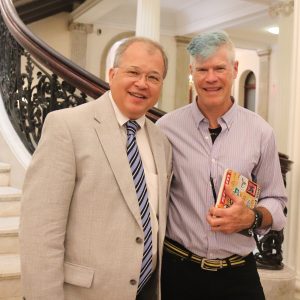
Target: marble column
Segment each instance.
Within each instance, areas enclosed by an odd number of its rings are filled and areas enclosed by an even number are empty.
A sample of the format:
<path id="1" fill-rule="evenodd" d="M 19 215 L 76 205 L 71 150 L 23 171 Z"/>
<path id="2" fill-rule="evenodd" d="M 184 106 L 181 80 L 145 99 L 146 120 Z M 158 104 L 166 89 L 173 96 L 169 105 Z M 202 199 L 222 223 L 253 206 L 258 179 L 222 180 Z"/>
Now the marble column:
<path id="1" fill-rule="evenodd" d="M 71 22 L 69 26 L 69 29 L 71 33 L 71 54 L 70 59 L 77 64 L 83 68 L 87 67 L 86 66 L 87 48 L 87 40 L 88 34 L 93 32 L 93 25 L 91 24 L 75 23 Z"/>
<path id="2" fill-rule="evenodd" d="M 288 218 L 288 225 L 286 229 L 287 239 L 285 250 L 287 264 L 296 271 L 296 292 L 295 299 L 300 299 L 300 219 L 299 217 L 300 213 L 300 162 L 300 137 L 299 133 L 300 123 L 300 72 L 300 5 L 299 1 L 288 1 L 288 3 L 293 2 L 294 6 L 293 40 L 292 51 L 291 76 L 289 81 L 290 83 L 290 94 L 291 100 L 287 103 L 289 111 L 289 117 L 285 120 L 288 125 L 288 130 L 287 132 L 289 140 L 288 147 L 290 158 L 293 161 L 292 170 L 288 179 L 289 193 Z"/>
<path id="3" fill-rule="evenodd" d="M 137 8 L 136 31 L 136 36 L 141 36 L 149 38 L 158 42 L 160 41 L 160 0 L 137 0 Z M 161 102 L 163 97 L 164 91 L 163 89 L 160 97 L 159 102 Z M 158 103 L 154 106 L 158 108 Z"/>
<path id="4" fill-rule="evenodd" d="M 137 0 L 137 9 L 136 32 L 136 36 L 142 36 L 150 38 L 159 42 L 160 38 L 160 0 Z"/>
<path id="5" fill-rule="evenodd" d="M 258 94 L 257 113 L 261 116 L 266 120 L 268 119 L 269 91 L 269 76 L 270 62 L 270 58 L 271 50 L 269 49 L 266 49 L 262 50 L 257 50 L 257 54 L 259 58 L 259 86 L 257 96 Z"/>
<path id="6" fill-rule="evenodd" d="M 278 79 L 276 97 L 270 99 L 269 108 L 272 112 L 274 122 L 272 124 L 275 132 L 279 151 L 287 154 L 288 148 L 287 150 L 288 140 L 287 133 L 289 129 L 288 125 L 289 115 L 289 110 L 291 99 L 291 94 L 290 83 L 292 63 L 292 54 L 293 32 L 293 0 L 287 0 L 283 1 L 281 0 L 275 2 L 270 8 L 270 15 L 277 18 L 280 31 L 279 32 L 277 47 L 277 51 L 278 53 L 276 58 Z"/>

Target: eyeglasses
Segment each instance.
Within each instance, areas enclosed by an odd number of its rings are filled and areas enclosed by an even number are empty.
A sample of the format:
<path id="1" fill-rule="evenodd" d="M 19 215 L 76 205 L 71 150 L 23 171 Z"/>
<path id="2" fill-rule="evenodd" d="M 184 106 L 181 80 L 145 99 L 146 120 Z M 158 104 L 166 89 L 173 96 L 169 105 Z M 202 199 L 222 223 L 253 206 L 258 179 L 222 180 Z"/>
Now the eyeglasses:
<path id="1" fill-rule="evenodd" d="M 163 79 L 161 75 L 155 72 L 151 72 L 147 73 L 144 72 L 140 69 L 136 67 L 126 67 L 128 68 L 122 67 L 117 67 L 119 70 L 120 68 L 125 75 L 125 76 L 134 80 L 139 80 L 145 75 L 146 82 L 155 85 L 160 85 L 163 81 Z"/>

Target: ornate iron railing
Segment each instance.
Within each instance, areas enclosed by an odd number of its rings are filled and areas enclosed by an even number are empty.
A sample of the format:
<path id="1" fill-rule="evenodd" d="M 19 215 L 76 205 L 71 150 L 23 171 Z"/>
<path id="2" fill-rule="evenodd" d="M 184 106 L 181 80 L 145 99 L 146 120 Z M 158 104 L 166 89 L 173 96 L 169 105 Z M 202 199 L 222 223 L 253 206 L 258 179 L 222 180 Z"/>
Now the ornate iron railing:
<path id="1" fill-rule="evenodd" d="M 277 270 L 281 270 L 284 266 L 282 262 L 283 261 L 282 244 L 284 240 L 284 230 L 276 231 L 271 229 L 267 234 L 263 236 L 259 236 L 255 235 L 255 238 L 258 251 L 255 255 L 257 267 L 263 269 Z M 293 161 L 289 160 L 288 156 L 282 153 L 279 153 L 280 164 L 281 168 L 281 172 L 283 177 L 284 184 L 286 187 L 286 176 L 287 172 L 291 170 L 291 168 Z M 285 215 L 287 215 L 287 207 L 284 210 Z"/>

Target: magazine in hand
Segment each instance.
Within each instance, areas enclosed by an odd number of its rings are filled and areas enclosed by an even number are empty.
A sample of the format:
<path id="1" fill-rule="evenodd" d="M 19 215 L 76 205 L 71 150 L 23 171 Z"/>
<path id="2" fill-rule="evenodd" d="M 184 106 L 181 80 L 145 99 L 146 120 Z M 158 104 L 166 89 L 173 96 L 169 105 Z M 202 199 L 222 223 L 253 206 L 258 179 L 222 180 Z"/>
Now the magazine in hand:
<path id="1" fill-rule="evenodd" d="M 260 192 L 260 186 L 256 183 L 235 171 L 230 169 L 226 169 L 224 173 L 218 195 L 216 203 L 216 207 L 221 208 L 225 208 L 230 207 L 233 203 L 231 199 L 225 194 L 225 184 L 228 184 L 232 189 L 233 193 L 242 198 L 245 203 L 247 207 L 253 209 L 257 204 Z"/>

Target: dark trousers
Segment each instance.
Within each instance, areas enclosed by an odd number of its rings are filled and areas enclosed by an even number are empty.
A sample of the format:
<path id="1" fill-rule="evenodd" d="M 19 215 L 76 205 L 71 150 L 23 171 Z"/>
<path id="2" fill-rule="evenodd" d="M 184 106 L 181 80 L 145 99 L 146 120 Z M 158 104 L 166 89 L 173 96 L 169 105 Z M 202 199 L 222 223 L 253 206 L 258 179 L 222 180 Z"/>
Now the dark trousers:
<path id="1" fill-rule="evenodd" d="M 155 274 L 152 274 L 151 278 L 148 281 L 140 292 L 136 297 L 136 300 L 144 300 L 155 299 L 159 299 L 153 295 L 157 294 L 156 293 L 157 285 L 157 278 Z"/>
<path id="2" fill-rule="evenodd" d="M 257 270 L 255 260 L 252 253 L 246 257 L 246 264 L 242 266 L 225 268 L 217 271 L 213 271 L 203 270 L 198 263 L 183 260 L 177 256 L 168 252 L 164 251 L 162 266 L 162 300 L 265 300 L 265 298 Z"/>

